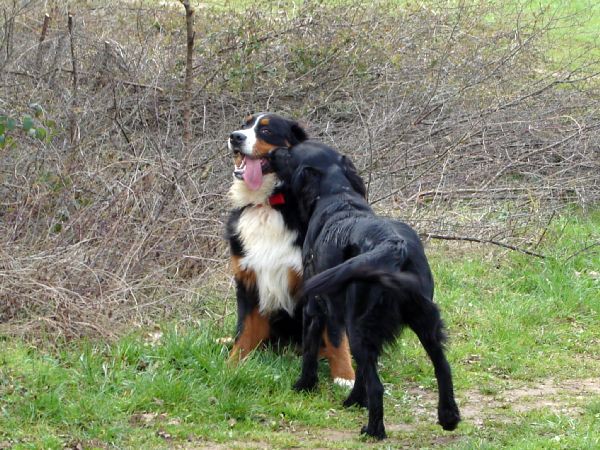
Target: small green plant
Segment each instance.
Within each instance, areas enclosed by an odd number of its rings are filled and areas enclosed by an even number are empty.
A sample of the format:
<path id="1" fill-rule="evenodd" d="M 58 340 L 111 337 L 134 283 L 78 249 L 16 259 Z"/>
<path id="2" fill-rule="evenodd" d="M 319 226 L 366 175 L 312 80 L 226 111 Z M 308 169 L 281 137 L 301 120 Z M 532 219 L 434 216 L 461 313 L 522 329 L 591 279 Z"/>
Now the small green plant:
<path id="1" fill-rule="evenodd" d="M 43 108 L 37 103 L 33 103 L 29 105 L 33 114 L 24 114 L 19 118 L 15 118 L 8 115 L 0 115 L 0 148 L 9 147 L 16 143 L 15 138 L 20 134 L 25 134 L 30 137 L 37 139 L 44 142 L 49 142 L 54 133 L 57 124 L 52 120 L 45 118 L 45 113 Z"/>
<path id="2" fill-rule="evenodd" d="M 4 148 L 7 144 L 10 145 L 11 141 L 11 137 L 6 134 L 16 129 L 17 124 L 15 119 L 9 117 L 4 115 L 0 115 L 0 148 Z"/>

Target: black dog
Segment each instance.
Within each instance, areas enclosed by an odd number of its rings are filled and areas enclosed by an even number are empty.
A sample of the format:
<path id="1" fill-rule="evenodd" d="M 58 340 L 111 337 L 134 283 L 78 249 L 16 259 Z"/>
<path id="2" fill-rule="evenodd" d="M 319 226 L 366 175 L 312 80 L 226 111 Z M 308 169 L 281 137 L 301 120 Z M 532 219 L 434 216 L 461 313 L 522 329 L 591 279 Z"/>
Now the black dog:
<path id="1" fill-rule="evenodd" d="M 444 331 L 438 308 L 432 301 L 434 288 L 432 275 L 419 237 L 407 224 L 394 220 L 377 217 L 356 187 L 355 173 L 348 173 L 348 167 L 353 168 L 346 158 L 324 145 L 306 141 L 290 149 L 278 149 L 271 152 L 270 163 L 279 178 L 290 185 L 297 201 L 301 220 L 307 229 L 303 247 L 304 279 L 303 294 L 305 298 L 303 336 L 304 341 L 302 374 L 294 387 L 298 390 L 312 389 L 317 381 L 317 353 L 323 326 L 346 327 L 352 354 L 357 364 L 355 385 L 343 406 L 358 405 L 368 407 L 369 419 L 362 432 L 380 439 L 386 438 L 383 420 L 383 387 L 377 372 L 377 361 L 384 345 L 395 340 L 404 326 L 408 325 L 417 335 L 433 363 L 439 391 L 438 420 L 445 430 L 454 430 L 461 418 L 454 397 L 451 370 L 443 352 Z"/>

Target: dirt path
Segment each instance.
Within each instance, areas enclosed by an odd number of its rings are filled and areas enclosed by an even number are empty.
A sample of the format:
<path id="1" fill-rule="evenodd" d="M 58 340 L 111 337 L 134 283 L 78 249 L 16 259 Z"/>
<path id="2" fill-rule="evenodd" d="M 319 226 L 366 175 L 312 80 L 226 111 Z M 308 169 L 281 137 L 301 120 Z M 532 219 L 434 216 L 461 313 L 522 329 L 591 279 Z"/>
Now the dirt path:
<path id="1" fill-rule="evenodd" d="M 458 395 L 458 402 L 464 422 L 481 429 L 487 421 L 514 423 L 514 413 L 520 414 L 539 409 L 547 408 L 571 417 L 577 417 L 583 413 L 583 406 L 591 397 L 600 395 L 600 377 L 559 381 L 547 380 L 536 384 L 520 385 L 505 389 L 489 395 L 483 394 L 478 390 L 461 391 Z M 412 448 L 411 437 L 424 423 L 431 424 L 436 423 L 436 415 L 437 395 L 435 391 L 412 385 L 407 391 L 409 397 L 407 403 L 411 409 L 415 420 L 411 423 L 386 423 L 386 428 L 390 437 L 384 444 L 395 448 Z M 304 448 L 321 449 L 334 447 L 340 448 L 341 443 L 348 441 L 370 447 L 377 447 L 381 444 L 367 441 L 360 443 L 356 429 L 343 430 L 324 428 L 295 427 L 284 431 L 298 439 Z M 237 448 L 244 449 L 268 449 L 273 447 L 267 442 L 229 442 L 225 444 L 202 442 L 192 442 L 179 448 L 200 448 L 216 450 Z M 454 433 L 432 434 L 427 446 L 444 446 L 461 439 L 461 431 Z"/>
<path id="2" fill-rule="evenodd" d="M 463 421 L 468 421 L 480 427 L 487 420 L 497 420 L 508 419 L 506 411 L 511 410 L 518 413 L 524 413 L 538 409 L 549 408 L 563 414 L 574 416 L 582 414 L 581 404 L 592 395 L 600 395 L 600 378 L 589 378 L 585 379 L 556 381 L 548 380 L 535 384 L 518 386 L 502 390 L 495 394 L 487 395 L 483 394 L 477 390 L 471 390 L 460 393 L 459 404 Z M 434 392 L 414 387 L 409 389 L 410 395 L 414 396 L 414 404 L 420 405 L 414 409 L 417 416 L 429 420 L 435 420 L 435 407 L 437 400 Z"/>

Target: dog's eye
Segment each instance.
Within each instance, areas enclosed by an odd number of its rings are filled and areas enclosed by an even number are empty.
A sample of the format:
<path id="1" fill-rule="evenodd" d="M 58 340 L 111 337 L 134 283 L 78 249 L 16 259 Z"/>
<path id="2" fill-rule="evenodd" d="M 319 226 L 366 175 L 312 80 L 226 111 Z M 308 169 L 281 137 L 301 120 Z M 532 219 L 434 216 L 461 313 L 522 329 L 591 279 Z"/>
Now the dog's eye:
<path id="1" fill-rule="evenodd" d="M 260 133 L 264 135 L 269 135 L 271 134 L 271 130 L 268 129 L 268 128 L 264 128 L 260 130 Z"/>

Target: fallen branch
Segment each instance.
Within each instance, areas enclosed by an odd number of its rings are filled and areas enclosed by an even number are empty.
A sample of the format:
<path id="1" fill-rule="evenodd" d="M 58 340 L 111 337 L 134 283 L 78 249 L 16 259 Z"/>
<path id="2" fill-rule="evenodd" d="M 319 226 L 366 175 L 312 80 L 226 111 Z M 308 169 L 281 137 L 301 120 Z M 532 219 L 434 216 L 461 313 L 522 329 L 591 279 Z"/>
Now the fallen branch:
<path id="1" fill-rule="evenodd" d="M 595 242 L 594 242 L 577 251 L 573 253 L 565 259 L 565 263 L 566 262 L 581 254 L 586 252 L 591 249 L 597 246 L 600 246 L 600 240 Z"/>
<path id="2" fill-rule="evenodd" d="M 449 240 L 458 241 L 463 241 L 480 243 L 491 244 L 495 245 L 532 256 L 544 259 L 547 258 L 545 255 L 527 250 L 516 246 L 512 245 L 489 239 L 482 239 L 470 237 L 456 236 L 441 235 L 432 233 L 428 233 L 423 236 L 429 239 Z"/>
<path id="3" fill-rule="evenodd" d="M 466 197 L 471 195 L 484 194 L 488 196 L 493 194 L 524 191 L 528 192 L 532 190 L 530 187 L 509 187 L 505 188 L 490 188 L 486 189 L 470 188 L 450 190 L 434 190 L 419 192 L 411 196 L 406 202 L 410 202 L 414 200 L 421 201 L 428 197 L 444 197 L 455 196 Z M 537 190 L 557 190 L 560 188 L 552 186 L 550 187 L 541 187 L 535 189 Z"/>
<path id="4" fill-rule="evenodd" d="M 54 72 L 64 72 L 70 74 L 74 73 L 72 69 L 62 68 L 54 68 L 38 76 L 34 74 L 23 71 L 8 70 L 5 73 L 17 76 L 22 76 L 34 79 L 42 78 L 51 74 Z M 147 89 L 153 89 L 161 93 L 165 91 L 160 87 L 156 86 L 137 82 L 131 81 L 115 78 L 114 81 L 115 84 L 119 84 Z M 93 73 L 85 71 L 78 71 L 79 81 L 81 81 L 81 75 L 92 77 L 98 75 Z"/>

